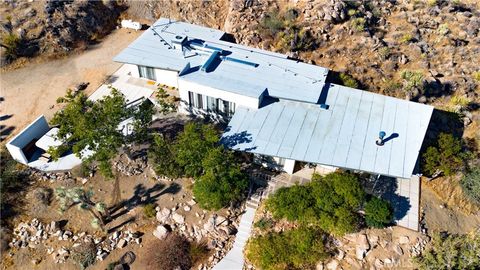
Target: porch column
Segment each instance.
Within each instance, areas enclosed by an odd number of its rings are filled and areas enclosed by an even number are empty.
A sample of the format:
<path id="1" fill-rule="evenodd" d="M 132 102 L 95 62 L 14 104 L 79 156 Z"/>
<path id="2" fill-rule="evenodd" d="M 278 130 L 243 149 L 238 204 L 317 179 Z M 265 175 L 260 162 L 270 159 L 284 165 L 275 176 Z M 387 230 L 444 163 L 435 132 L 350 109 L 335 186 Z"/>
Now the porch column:
<path id="1" fill-rule="evenodd" d="M 287 159 L 285 159 L 284 167 L 283 168 L 285 172 L 289 174 L 293 174 L 295 166 L 295 162 L 296 162 L 295 160 Z"/>

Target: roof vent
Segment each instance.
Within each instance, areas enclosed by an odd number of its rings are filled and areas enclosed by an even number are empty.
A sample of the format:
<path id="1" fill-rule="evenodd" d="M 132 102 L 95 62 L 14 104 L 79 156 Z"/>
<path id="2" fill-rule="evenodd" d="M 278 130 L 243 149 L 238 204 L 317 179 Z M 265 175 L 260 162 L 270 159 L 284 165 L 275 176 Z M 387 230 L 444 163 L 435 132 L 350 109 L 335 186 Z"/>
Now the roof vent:
<path id="1" fill-rule="evenodd" d="M 183 48 L 187 40 L 187 36 L 181 35 L 176 35 L 171 41 L 172 44 L 175 50 L 182 51 L 183 51 Z"/>
<path id="2" fill-rule="evenodd" d="M 376 141 L 377 146 L 383 146 L 385 142 L 384 141 L 385 135 L 386 137 L 386 133 L 387 132 L 381 131 L 379 132 L 379 136 L 377 140 Z"/>

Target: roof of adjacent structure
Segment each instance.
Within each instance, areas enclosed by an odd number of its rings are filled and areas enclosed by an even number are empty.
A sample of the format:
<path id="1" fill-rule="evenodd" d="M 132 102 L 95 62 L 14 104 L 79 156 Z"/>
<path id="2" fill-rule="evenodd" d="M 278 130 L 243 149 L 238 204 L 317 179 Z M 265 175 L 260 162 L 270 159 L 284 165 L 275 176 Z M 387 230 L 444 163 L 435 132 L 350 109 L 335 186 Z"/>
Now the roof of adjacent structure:
<path id="1" fill-rule="evenodd" d="M 238 107 L 222 137 L 222 141 L 227 147 L 238 150 L 296 160 L 339 167 L 395 177 L 410 178 L 414 169 L 431 116 L 434 107 L 337 85 L 327 84 L 325 88 L 326 104 L 330 106 L 325 110 L 316 104 L 279 100 L 257 110 Z M 387 133 L 384 146 L 377 146 L 375 142 L 381 130 Z"/>
<path id="2" fill-rule="evenodd" d="M 329 69 L 289 59 L 285 55 L 248 47 L 220 40 L 225 32 L 182 22 L 177 22 L 162 18 L 113 59 L 120 62 L 171 70 L 180 71 L 179 80 L 185 80 L 246 96 L 261 97 L 266 90 L 269 96 L 312 103 L 317 103 Z M 188 38 L 183 50 L 174 49 L 173 41 L 184 37 Z M 217 56 L 211 58 L 213 52 L 219 52 Z M 207 69 L 202 69 L 203 65 L 208 65 Z"/>

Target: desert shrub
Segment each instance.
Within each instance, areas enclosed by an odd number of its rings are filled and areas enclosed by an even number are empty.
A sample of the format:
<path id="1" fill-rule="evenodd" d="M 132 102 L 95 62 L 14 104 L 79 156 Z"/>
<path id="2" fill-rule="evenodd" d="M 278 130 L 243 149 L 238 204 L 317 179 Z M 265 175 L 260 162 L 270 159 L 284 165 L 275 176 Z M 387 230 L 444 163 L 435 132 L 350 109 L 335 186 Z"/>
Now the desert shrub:
<path id="1" fill-rule="evenodd" d="M 428 0 L 426 1 L 428 6 L 432 7 L 437 5 L 437 0 Z"/>
<path id="2" fill-rule="evenodd" d="M 456 108 L 454 107 L 466 108 L 470 103 L 471 102 L 469 98 L 465 96 L 457 95 L 455 95 L 451 97 L 449 102 L 450 107 Z"/>
<path id="3" fill-rule="evenodd" d="M 163 136 L 159 134 L 154 134 L 152 143 L 148 151 L 148 156 L 154 170 L 157 175 L 161 176 L 165 176 L 169 178 L 177 178 L 183 176 L 183 171 L 181 166 L 175 160 L 176 156 L 174 151 L 173 142 L 169 141 Z"/>
<path id="4" fill-rule="evenodd" d="M 466 174 L 462 179 L 460 183 L 461 183 L 462 188 L 466 195 L 474 201 L 480 204 L 480 168 L 476 167 L 478 168 L 475 168 L 471 171 Z"/>
<path id="5" fill-rule="evenodd" d="M 391 52 L 389 47 L 385 46 L 380 48 L 379 48 L 377 52 L 379 57 L 381 58 L 379 59 L 385 60 L 389 58 Z"/>
<path id="6" fill-rule="evenodd" d="M 205 173 L 196 180 L 193 189 L 195 197 L 201 207 L 209 210 L 214 209 L 216 210 L 226 206 L 230 203 L 241 198 L 248 186 L 248 180 L 246 176 L 241 170 L 234 158 L 232 152 L 223 149 L 223 147 L 218 147 L 210 150 L 202 161 Z"/>
<path id="7" fill-rule="evenodd" d="M 261 230 L 265 230 L 270 229 L 273 225 L 273 220 L 272 220 L 268 218 L 261 218 L 261 219 L 254 223 L 254 227 L 255 227 Z"/>
<path id="8" fill-rule="evenodd" d="M 283 12 L 278 10 L 273 10 L 267 13 L 259 23 L 260 29 L 259 30 L 263 40 L 267 40 L 271 39 L 275 45 L 275 48 L 280 51 L 304 51 L 313 49 L 315 46 L 315 40 L 310 31 L 305 29 L 298 20 L 298 11 L 294 9 L 289 9 Z"/>
<path id="9" fill-rule="evenodd" d="M 433 175 L 439 172 L 443 172 L 447 176 L 451 175 L 463 167 L 462 153 L 462 149 L 461 140 L 456 138 L 451 134 L 441 133 L 438 138 L 437 144 L 433 146 L 428 147 L 426 151 L 423 155 L 423 171 L 429 175 Z"/>
<path id="10" fill-rule="evenodd" d="M 189 243 L 189 253 L 193 266 L 195 266 L 207 260 L 209 256 L 210 252 L 207 246 L 204 242 L 198 242 L 194 241 Z"/>
<path id="11" fill-rule="evenodd" d="M 352 174 L 340 172 L 334 172 L 323 177 L 316 174 L 312 177 L 312 182 L 302 186 L 298 185 L 286 188 L 281 188 L 267 200 L 267 209 L 270 210 L 275 218 L 285 218 L 290 221 L 297 221 L 304 224 L 313 224 L 328 232 L 335 234 L 340 235 L 357 230 L 359 226 L 359 217 L 356 212 L 360 207 L 364 200 L 365 194 L 356 176 Z"/>
<path id="12" fill-rule="evenodd" d="M 49 205 L 51 201 L 53 193 L 53 191 L 51 188 L 41 187 L 37 187 L 33 192 L 33 196 L 35 200 L 35 204 L 39 204 L 45 206 Z"/>
<path id="13" fill-rule="evenodd" d="M 438 26 L 437 32 L 441 35 L 447 35 L 450 31 L 449 26 L 448 28 L 448 24 L 442 24 Z"/>
<path id="14" fill-rule="evenodd" d="M 247 258 L 258 268 L 266 270 L 281 269 L 308 269 L 315 265 L 320 260 L 326 259 L 329 255 L 324 244 L 325 235 L 318 230 L 305 227 L 301 227 L 296 229 L 286 231 L 279 233 L 270 233 L 264 236 L 257 237 L 250 240 L 247 247 Z"/>
<path id="15" fill-rule="evenodd" d="M 81 164 L 73 168 L 71 171 L 72 176 L 75 177 L 85 178 L 89 176 L 91 170 L 90 168 L 90 164 L 87 162 L 82 162 Z"/>
<path id="16" fill-rule="evenodd" d="M 78 265 L 81 270 L 85 269 L 96 262 L 96 248 L 94 244 L 92 243 L 83 243 L 77 247 L 72 250 L 71 255 L 71 259 Z"/>
<path id="17" fill-rule="evenodd" d="M 353 18 L 350 23 L 351 28 L 355 31 L 358 32 L 366 31 L 365 30 L 366 26 L 366 22 L 365 18 L 361 17 L 357 17 L 359 18 Z"/>
<path id="18" fill-rule="evenodd" d="M 472 73 L 472 78 L 477 81 L 480 82 L 480 71 L 477 71 Z"/>
<path id="19" fill-rule="evenodd" d="M 192 260 L 189 254 L 189 242 L 183 237 L 173 233 L 171 233 L 163 240 L 159 240 L 155 239 L 146 250 L 148 250 L 145 254 L 145 265 L 148 265 L 150 269 L 159 269 L 170 270 L 179 269 L 184 270 L 191 269 L 192 265 Z"/>
<path id="20" fill-rule="evenodd" d="M 370 227 L 378 228 L 382 228 L 391 223 L 393 216 L 393 210 L 389 202 L 380 198 L 373 196 L 365 205 L 364 209 L 365 213 L 365 218 L 366 224 Z"/>
<path id="21" fill-rule="evenodd" d="M 148 218 L 152 218 L 155 217 L 156 213 L 155 207 L 156 208 L 155 204 L 151 203 L 148 204 L 146 204 L 143 208 L 144 215 Z"/>
<path id="22" fill-rule="evenodd" d="M 385 82 L 384 91 L 383 89 L 384 94 L 391 96 L 397 96 L 399 93 L 400 89 L 402 89 L 402 84 L 394 80 L 388 79 Z"/>
<path id="23" fill-rule="evenodd" d="M 342 85 L 353 88 L 357 88 L 359 87 L 358 83 L 352 76 L 345 73 L 340 73 L 339 76 L 339 80 L 340 80 Z"/>
<path id="24" fill-rule="evenodd" d="M 264 28 L 269 30 L 271 35 L 274 36 L 279 32 L 283 30 L 284 28 L 284 23 L 283 18 L 278 14 L 281 14 L 277 11 L 274 11 L 267 13 L 260 22 L 260 27 Z"/>
<path id="25" fill-rule="evenodd" d="M 6 48 L 5 55 L 8 59 L 15 59 L 18 55 L 18 48 L 20 44 L 21 40 L 16 34 L 12 33 L 7 33 L 9 34 L 4 34 L 2 37 L 2 43 L 1 41 L 2 47 Z"/>
<path id="26" fill-rule="evenodd" d="M 414 88 L 419 88 L 419 89 L 423 88 L 423 81 L 424 77 L 422 73 L 419 71 L 415 71 L 403 70 L 401 73 L 401 77 L 404 81 L 404 85 L 403 85 L 405 90 L 410 91 Z"/>
<path id="27" fill-rule="evenodd" d="M 406 33 L 400 38 L 400 42 L 402 43 L 406 43 L 405 44 L 412 42 L 410 41 L 413 41 L 413 37 L 410 33 Z"/>
<path id="28" fill-rule="evenodd" d="M 448 236 L 437 234 L 434 235 L 431 247 L 426 250 L 419 256 L 415 258 L 418 268 L 422 270 L 436 270 L 459 269 L 480 269 L 480 232 L 478 231 L 468 235 L 448 235 Z"/>

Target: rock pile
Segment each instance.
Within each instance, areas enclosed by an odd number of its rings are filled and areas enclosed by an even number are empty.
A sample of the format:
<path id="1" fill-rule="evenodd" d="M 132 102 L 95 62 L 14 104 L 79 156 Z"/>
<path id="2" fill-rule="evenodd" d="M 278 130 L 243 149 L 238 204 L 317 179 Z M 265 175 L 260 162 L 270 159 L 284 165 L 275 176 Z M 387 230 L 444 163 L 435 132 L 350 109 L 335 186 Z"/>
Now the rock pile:
<path id="1" fill-rule="evenodd" d="M 127 154 L 122 154 L 118 160 L 113 163 L 115 169 L 119 172 L 127 176 L 130 176 L 139 175 L 143 173 L 147 167 L 147 158 L 145 155 L 138 157 L 134 159 L 129 158 Z"/>
<path id="2" fill-rule="evenodd" d="M 210 266 L 214 265 L 219 262 L 231 248 L 234 240 L 234 236 L 237 231 L 238 226 L 238 222 L 236 218 L 238 215 L 237 210 L 229 210 L 227 217 L 219 216 L 214 214 L 207 218 L 205 211 L 195 213 L 199 220 L 197 224 L 190 225 L 185 222 L 185 217 L 175 211 L 178 209 L 183 209 L 178 206 L 171 209 L 157 207 L 156 219 L 161 224 L 153 231 L 153 235 L 159 239 L 163 239 L 172 231 L 184 236 L 191 241 L 207 241 L 208 248 L 215 251 L 208 261 Z M 192 200 L 184 206 L 192 206 L 195 202 Z M 208 269 L 208 265 L 204 265 L 199 269 Z"/>
<path id="3" fill-rule="evenodd" d="M 14 229 L 13 233 L 14 237 L 8 245 L 12 248 L 21 249 L 26 248 L 35 249 L 42 245 L 53 258 L 55 263 L 64 263 L 70 255 L 71 249 L 81 245 L 81 243 L 94 243 L 97 249 L 96 260 L 103 260 L 115 249 L 120 249 L 131 243 L 141 244 L 141 239 L 138 233 L 134 233 L 130 231 L 119 231 L 115 232 L 106 238 L 98 238 L 84 232 L 76 233 L 60 228 L 59 224 L 55 221 L 45 224 L 34 218 L 28 223 L 22 222 Z M 53 244 L 59 244 L 60 248 L 54 249 Z"/>

